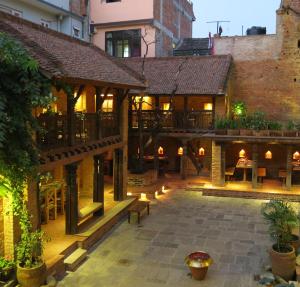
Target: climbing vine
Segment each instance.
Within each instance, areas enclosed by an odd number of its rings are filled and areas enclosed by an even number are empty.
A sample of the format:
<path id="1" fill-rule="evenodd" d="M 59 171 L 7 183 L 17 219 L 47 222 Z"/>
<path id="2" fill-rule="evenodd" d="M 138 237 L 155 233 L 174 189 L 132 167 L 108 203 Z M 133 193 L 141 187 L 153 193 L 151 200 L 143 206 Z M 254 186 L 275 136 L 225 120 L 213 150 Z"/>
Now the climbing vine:
<path id="1" fill-rule="evenodd" d="M 10 194 L 12 201 L 12 207 L 14 214 L 18 216 L 22 233 L 21 238 L 21 244 L 26 239 L 35 239 L 30 236 L 32 229 L 30 217 L 24 197 L 24 190 L 29 179 L 36 177 L 36 168 L 38 164 L 38 152 L 35 144 L 34 135 L 40 128 L 33 114 L 34 109 L 38 107 L 43 107 L 47 108 L 55 99 L 51 93 L 51 81 L 42 74 L 39 69 L 38 64 L 28 53 L 21 44 L 4 33 L 0 33 L 0 137 L 0 194 Z M 19 258 L 25 260 L 24 265 L 30 266 L 32 261 L 27 253 L 27 258 Z M 29 246 L 23 247 L 28 251 Z"/>

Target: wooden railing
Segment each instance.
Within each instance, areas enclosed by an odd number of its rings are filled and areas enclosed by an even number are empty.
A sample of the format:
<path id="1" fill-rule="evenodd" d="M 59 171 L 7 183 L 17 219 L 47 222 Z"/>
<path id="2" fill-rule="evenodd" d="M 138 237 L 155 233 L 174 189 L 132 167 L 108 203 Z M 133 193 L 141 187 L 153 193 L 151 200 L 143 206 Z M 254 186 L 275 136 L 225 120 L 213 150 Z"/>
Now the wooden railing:
<path id="1" fill-rule="evenodd" d="M 75 113 L 74 117 L 75 127 L 73 136 L 75 144 L 78 144 L 96 140 L 101 138 L 108 137 L 120 134 L 117 119 L 116 113 L 101 113 L 99 116 L 95 113 Z M 67 115 L 49 114 L 42 114 L 38 119 L 41 129 L 37 136 L 37 143 L 39 148 L 43 150 L 50 148 L 57 148 L 69 145 L 69 138 L 67 119 Z"/>
<path id="2" fill-rule="evenodd" d="M 193 130 L 205 130 L 212 129 L 214 125 L 213 120 L 213 111 L 190 111 L 186 112 L 182 111 L 160 111 L 148 110 L 141 112 L 141 121 L 144 129 L 152 129 L 156 128 L 160 130 L 184 129 Z M 132 121 L 131 127 L 134 129 L 138 128 L 139 116 L 137 111 L 133 111 L 130 117 Z"/>

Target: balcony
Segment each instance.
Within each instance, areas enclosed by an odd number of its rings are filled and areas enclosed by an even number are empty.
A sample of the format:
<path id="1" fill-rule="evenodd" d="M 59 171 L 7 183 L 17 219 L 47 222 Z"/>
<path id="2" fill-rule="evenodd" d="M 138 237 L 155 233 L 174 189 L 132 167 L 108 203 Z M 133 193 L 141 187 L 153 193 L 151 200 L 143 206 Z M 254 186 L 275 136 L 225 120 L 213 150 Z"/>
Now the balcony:
<path id="1" fill-rule="evenodd" d="M 91 113 L 75 113 L 74 122 L 74 131 L 72 136 L 74 140 L 75 145 L 98 140 L 102 138 L 118 135 L 120 134 L 117 122 L 117 113 L 103 113 L 99 114 Z M 37 136 L 37 145 L 41 150 L 57 148 L 69 146 L 69 135 L 68 130 L 67 115 L 49 114 L 41 114 L 38 119 L 38 121 L 42 129 L 40 133 Z"/>
<path id="2" fill-rule="evenodd" d="M 204 110 L 198 111 L 186 111 L 188 112 L 180 111 L 156 111 L 150 110 L 148 111 L 142 111 L 142 118 L 143 128 L 147 130 L 152 130 L 156 128 L 161 131 L 182 130 L 209 130 L 213 128 L 213 111 L 208 111 Z M 132 128 L 134 129 L 138 128 L 138 111 L 132 111 Z"/>

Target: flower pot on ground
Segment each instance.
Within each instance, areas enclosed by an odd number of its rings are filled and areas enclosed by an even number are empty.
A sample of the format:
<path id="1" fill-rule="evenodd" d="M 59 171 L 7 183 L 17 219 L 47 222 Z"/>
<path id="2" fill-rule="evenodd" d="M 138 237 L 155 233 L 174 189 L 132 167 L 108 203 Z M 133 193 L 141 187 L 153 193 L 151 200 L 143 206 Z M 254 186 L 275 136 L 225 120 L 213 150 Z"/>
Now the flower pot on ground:
<path id="1" fill-rule="evenodd" d="M 18 263 L 17 268 L 17 279 L 22 287 L 38 287 L 44 284 L 46 279 L 46 267 L 44 262 L 42 258 L 44 243 L 46 239 L 45 235 L 42 231 L 36 230 L 38 231 L 31 232 L 28 230 L 27 226 L 23 226 L 23 232 L 21 236 L 21 240 L 17 247 L 17 259 Z"/>
<path id="2" fill-rule="evenodd" d="M 298 250 L 300 247 L 300 237 L 298 235 L 292 234 L 292 238 L 290 242 L 290 243 L 293 247 L 295 249 L 295 253 L 296 255 L 298 254 Z"/>
<path id="3" fill-rule="evenodd" d="M 189 268 L 191 272 L 192 276 L 195 280 L 204 280 L 208 270 L 208 268 L 213 262 L 211 258 L 208 253 L 201 251 L 197 252 L 194 252 L 190 254 L 186 257 L 185 261 Z"/>
<path id="4" fill-rule="evenodd" d="M 271 200 L 270 202 L 263 204 L 262 209 L 262 214 L 267 222 L 269 223 L 269 232 L 271 237 L 275 242 L 270 252 L 270 257 L 272 266 L 272 270 L 273 274 L 281 277 L 288 281 L 292 279 L 295 273 L 296 260 L 295 249 L 289 244 L 293 239 L 292 233 L 292 229 L 299 225 L 299 220 L 297 214 L 293 208 L 290 203 L 280 200 Z"/>

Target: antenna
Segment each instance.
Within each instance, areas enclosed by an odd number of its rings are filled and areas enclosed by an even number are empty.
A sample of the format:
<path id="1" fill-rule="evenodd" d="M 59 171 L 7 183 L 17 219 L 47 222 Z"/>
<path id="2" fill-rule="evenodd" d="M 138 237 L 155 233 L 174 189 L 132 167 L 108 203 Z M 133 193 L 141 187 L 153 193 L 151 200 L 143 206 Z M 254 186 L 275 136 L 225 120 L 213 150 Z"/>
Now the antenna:
<path id="1" fill-rule="evenodd" d="M 210 21 L 205 23 L 216 23 L 217 25 L 217 35 L 219 33 L 219 29 L 220 23 L 230 23 L 231 21 L 218 20 L 216 21 Z"/>

